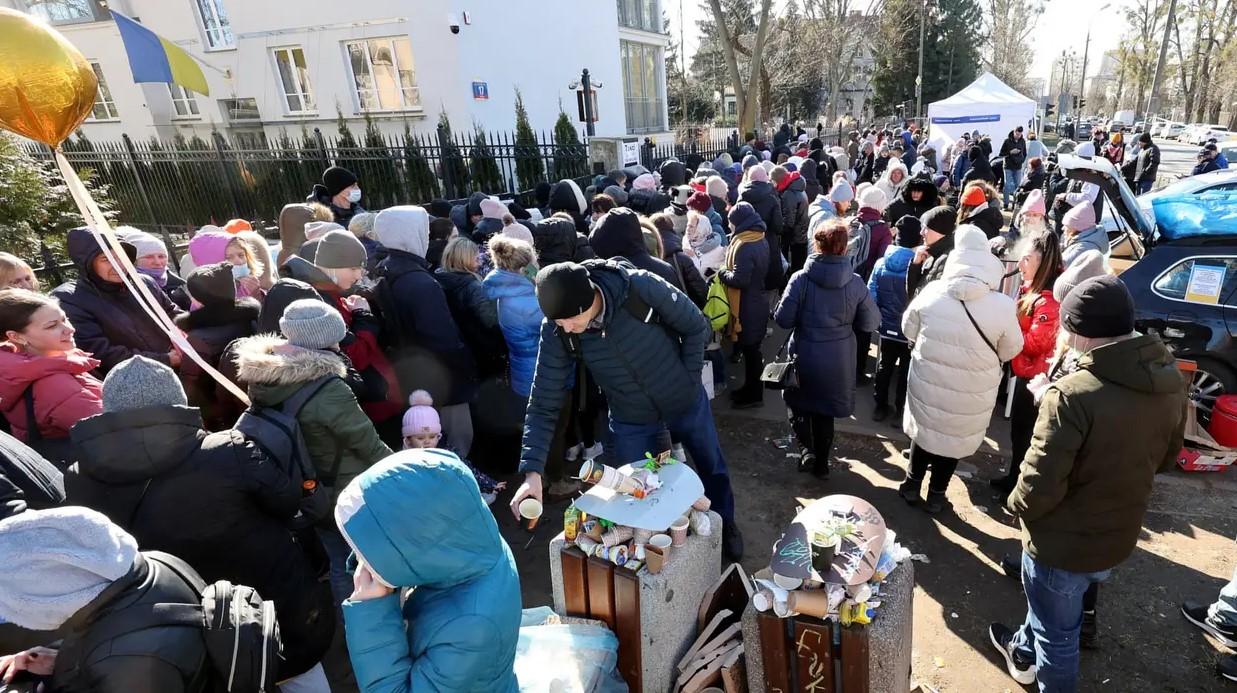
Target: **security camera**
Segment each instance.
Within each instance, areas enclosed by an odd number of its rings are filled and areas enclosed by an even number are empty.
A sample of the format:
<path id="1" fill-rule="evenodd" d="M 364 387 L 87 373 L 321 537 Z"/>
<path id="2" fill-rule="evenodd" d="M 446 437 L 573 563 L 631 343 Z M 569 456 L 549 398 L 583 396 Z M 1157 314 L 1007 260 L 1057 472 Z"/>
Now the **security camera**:
<path id="1" fill-rule="evenodd" d="M 448 14 L 448 22 L 451 33 L 458 35 L 460 31 L 460 23 L 457 17 L 453 14 Z"/>

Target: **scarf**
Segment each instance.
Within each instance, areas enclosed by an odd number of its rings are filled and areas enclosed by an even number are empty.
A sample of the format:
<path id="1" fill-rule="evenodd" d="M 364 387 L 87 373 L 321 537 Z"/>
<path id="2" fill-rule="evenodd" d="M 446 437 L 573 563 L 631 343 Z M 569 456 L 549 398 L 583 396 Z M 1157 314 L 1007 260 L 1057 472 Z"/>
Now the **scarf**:
<path id="1" fill-rule="evenodd" d="M 765 232 L 758 230 L 748 230 L 739 233 L 732 240 L 727 249 L 725 263 L 726 269 L 734 271 L 739 250 L 745 244 L 757 242 L 765 243 Z M 741 332 L 742 328 L 739 318 L 741 295 L 741 289 L 734 287 L 726 286 L 727 299 L 729 304 L 730 314 L 726 332 L 734 340 Z"/>
<path id="2" fill-rule="evenodd" d="M 138 272 L 154 279 L 157 284 L 160 288 L 166 288 L 168 273 L 166 267 L 164 269 L 160 270 L 149 269 L 135 266 Z"/>

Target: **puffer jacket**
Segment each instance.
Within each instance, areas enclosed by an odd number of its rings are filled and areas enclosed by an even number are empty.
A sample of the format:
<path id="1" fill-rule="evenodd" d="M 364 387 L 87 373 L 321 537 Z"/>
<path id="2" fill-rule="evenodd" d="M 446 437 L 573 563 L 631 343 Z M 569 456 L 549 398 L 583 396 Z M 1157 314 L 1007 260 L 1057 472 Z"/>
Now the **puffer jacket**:
<path id="1" fill-rule="evenodd" d="M 852 271 L 849 257 L 814 254 L 808 257 L 804 268 L 793 275 L 774 313 L 774 318 L 780 327 L 793 330 L 789 344 L 789 353 L 795 357 L 800 386 L 783 392 L 786 403 L 797 413 L 811 413 L 834 417 L 849 417 L 854 411 L 856 333 L 870 333 L 880 322 L 879 312 L 864 286 L 862 279 Z"/>
<path id="2" fill-rule="evenodd" d="M 666 209 L 670 206 L 671 200 L 669 196 L 656 190 L 633 189 L 629 195 L 627 206 L 637 212 L 646 216 L 650 216 Z"/>
<path id="3" fill-rule="evenodd" d="M 1068 268 L 1076 259 L 1089 250 L 1097 250 L 1107 258 L 1110 253 L 1110 247 L 1107 234 L 1102 227 L 1096 226 L 1075 235 L 1067 232 L 1062 249 L 1062 264 Z"/>
<path id="4" fill-rule="evenodd" d="M 1056 348 L 1059 323 L 1059 304 L 1054 297 L 1052 290 L 1043 290 L 1035 300 L 1031 315 L 1025 315 L 1020 309 L 1017 316 L 1024 343 L 1022 351 L 1014 357 L 1010 364 L 1013 373 L 1018 377 L 1027 380 L 1048 370 L 1050 360 Z M 1027 289 L 1024 283 L 1019 300 Z"/>
<path id="5" fill-rule="evenodd" d="M 1012 299 L 998 291 L 1004 267 L 990 252 L 983 232 L 974 226 L 962 225 L 953 234 L 955 245 L 941 279 L 925 286 L 911 302 L 902 319 L 903 334 L 913 343 L 903 429 L 916 444 L 933 454 L 959 459 L 975 453 L 986 434 L 1002 373 L 1002 364 L 1021 352 L 1023 344 Z M 963 302 L 992 346 L 988 345 L 967 315 Z"/>
<path id="6" fill-rule="evenodd" d="M 579 232 L 573 220 L 559 216 L 552 216 L 534 224 L 526 223 L 533 235 L 539 263 L 541 267 L 564 262 L 581 262 L 595 257 L 587 236 Z"/>
<path id="7" fill-rule="evenodd" d="M 453 455 L 443 450 L 419 449 L 403 451 L 359 477 L 347 490 L 337 512 L 338 527 L 356 553 L 382 582 L 401 588 L 383 598 L 343 602 L 348 650 L 360 689 L 369 693 L 396 693 L 428 691 L 459 693 L 516 693 L 519 689 L 514 669 L 521 614 L 521 590 L 514 559 L 468 468 Z"/>
<path id="8" fill-rule="evenodd" d="M 551 320 L 542 323 L 536 370 L 527 410 L 519 472 L 542 471 L 566 393 L 565 388 L 576 370 L 576 358 L 581 359 L 606 395 L 611 415 L 617 421 L 635 424 L 665 421 L 690 409 L 699 400 L 704 349 L 712 334 L 711 325 L 701 312 L 677 290 L 657 276 L 617 261 L 589 261 L 584 264 L 605 301 L 600 330 L 589 330 L 579 335 L 577 358 L 568 351 L 567 338 Z M 625 305 L 632 291 L 655 312 L 657 319 L 647 324 L 637 319 Z"/>
<path id="9" fill-rule="evenodd" d="M 9 423 L 13 435 L 20 440 L 29 442 L 30 424 L 27 418 L 25 394 L 28 390 L 33 397 L 34 413 L 40 434 L 46 439 L 67 439 L 72 426 L 82 419 L 102 411 L 101 382 L 90 374 L 100 363 L 83 351 L 76 349 L 57 356 L 36 356 L 18 352 L 8 342 L 0 342 L 0 412 Z"/>
<path id="10" fill-rule="evenodd" d="M 524 274 L 496 269 L 487 275 L 483 282 L 483 287 L 490 301 L 496 302 L 498 322 L 508 349 L 512 389 L 526 400 L 532 388 L 533 376 L 537 361 L 538 344 L 544 317 L 536 297 L 535 285 Z"/>
<path id="11" fill-rule="evenodd" d="M 805 179 L 797 172 L 791 172 L 777 189 L 779 195 L 782 214 L 784 239 L 784 245 L 803 245 L 807 243 L 808 211 L 809 198 L 806 192 L 807 184 Z"/>
<path id="12" fill-rule="evenodd" d="M 886 201 L 890 203 L 901 198 L 904 188 L 908 185 L 909 177 L 908 167 L 902 162 L 896 159 L 890 158 L 890 162 L 878 181 L 874 185 L 884 193 Z M 894 183 L 891 175 L 896 171 L 901 173 L 900 182 Z"/>
<path id="13" fill-rule="evenodd" d="M 1142 528 L 1155 473 L 1172 469 L 1183 442 L 1186 387 L 1172 355 L 1157 336 L 1141 335 L 1091 350 L 1080 357 L 1076 371 L 1054 382 L 1042 396 L 1037 422 L 1018 482 L 1008 501 L 1008 508 L 1020 519 L 1024 550 L 1039 562 L 1059 569 L 1085 573 L 1110 569 L 1130 557 Z"/>
<path id="14" fill-rule="evenodd" d="M 497 309 L 494 302 L 487 294 L 479 278 L 470 272 L 454 271 L 440 268 L 434 271 L 434 277 L 443 288 L 450 312 L 463 340 L 472 354 L 477 365 L 479 378 L 493 377 L 501 373 L 505 366 L 505 344 L 498 322 Z"/>
<path id="15" fill-rule="evenodd" d="M 855 270 L 865 281 L 870 277 L 872 269 L 877 261 L 884 256 L 887 248 L 891 245 L 893 236 L 892 231 L 877 209 L 868 207 L 861 207 L 857 215 L 851 220 L 852 226 L 855 222 L 866 226 L 868 231 L 868 254 L 866 258 L 856 264 Z"/>
<path id="16" fill-rule="evenodd" d="M 939 204 L 939 191 L 933 183 L 925 178 L 914 177 L 903 187 L 901 195 L 888 206 L 884 213 L 884 217 L 890 224 L 894 224 L 905 215 L 910 215 L 918 218 Z M 912 199 L 912 194 L 915 190 L 921 193 L 921 199 L 917 202 Z"/>
<path id="17" fill-rule="evenodd" d="M 999 235 L 1005 222 L 1000 206 L 1000 201 L 989 201 L 987 206 L 974 210 L 970 216 L 964 219 L 961 223 L 974 225 L 982 230 L 987 238 L 991 239 Z"/>
<path id="18" fill-rule="evenodd" d="M 781 242 L 783 231 L 783 217 L 780 201 L 771 183 L 759 181 L 746 184 L 739 194 L 739 199 L 752 205 L 765 224 L 765 233 L 769 252 L 764 283 L 764 287 L 775 288 L 782 286 L 783 271 L 781 260 Z"/>
<path id="19" fill-rule="evenodd" d="M 156 603 L 200 603 L 197 586 L 186 581 L 157 552 L 137 555 L 129 572 L 106 588 L 84 607 L 76 612 L 59 632 L 63 638 L 54 666 L 49 689 L 69 693 L 205 693 L 215 690 L 213 665 L 208 661 L 201 629 L 191 627 L 157 624 L 108 638 L 106 632 L 112 623 L 148 617 Z M 200 576 L 190 575 L 191 580 L 200 581 Z"/>
<path id="20" fill-rule="evenodd" d="M 78 270 L 78 278 L 61 285 L 49 294 L 57 300 L 76 330 L 75 343 L 101 362 L 94 374 L 100 378 L 118 363 L 138 354 L 170 366 L 168 353 L 171 349 L 171 340 L 143 310 L 124 284 L 113 284 L 102 280 L 93 272 L 92 263 L 102 250 L 88 229 L 83 227 L 69 230 L 66 240 L 67 253 Z M 139 279 L 144 283 L 169 316 L 175 318 L 181 311 L 158 286 L 152 278 L 140 274 Z"/>
<path id="21" fill-rule="evenodd" d="M 379 438 L 371 421 L 360 408 L 352 391 L 342 380 L 346 373 L 344 362 L 332 352 L 293 347 L 282 339 L 266 335 L 259 335 L 241 340 L 236 345 L 238 377 L 247 384 L 249 397 L 256 404 L 269 407 L 281 404 L 307 383 L 325 376 L 336 376 L 342 379 L 325 384 L 302 408 L 297 419 L 308 450 L 322 483 L 333 488 L 336 493 L 369 466 L 391 454 L 390 450 Z"/>
<path id="22" fill-rule="evenodd" d="M 778 288 L 765 283 L 768 265 L 779 261 L 780 249 L 776 255 L 771 255 L 767 243 L 762 244 L 757 240 L 740 244 L 736 239 L 727 250 L 727 262 L 732 264 L 719 270 L 718 278 L 727 287 L 739 290 L 738 322 L 740 329 L 735 340 L 741 345 L 748 346 L 761 343 L 765 337 L 769 316 L 769 299 L 766 290 Z M 758 227 L 749 230 L 757 231 Z"/>
<path id="23" fill-rule="evenodd" d="M 902 342 L 907 341 L 900 324 L 908 303 L 906 288 L 906 274 L 915 254 L 914 249 L 891 245 L 887 249 L 884 255 L 875 265 L 868 283 L 869 293 L 879 309 L 881 316 L 879 332 L 881 338 Z"/>
<path id="24" fill-rule="evenodd" d="M 254 298 L 242 298 L 231 303 L 206 305 L 176 318 L 175 325 L 184 332 L 190 344 L 211 366 L 218 367 L 228 345 L 234 340 L 253 335 L 263 306 Z M 208 431 L 231 427 L 235 419 L 229 420 L 233 411 L 230 397 L 193 359 L 185 358 L 182 362 L 180 373 L 190 405 L 200 408 Z"/>
<path id="25" fill-rule="evenodd" d="M 80 422 L 72 431 L 80 458 L 65 476 L 66 502 L 98 510 L 131 535 L 147 550 L 166 551 L 186 561 L 208 582 L 224 579 L 256 588 L 263 598 L 274 601 L 285 651 L 279 674 L 279 680 L 305 672 L 320 661 L 335 631 L 331 595 L 318 579 L 321 572 L 287 526 L 298 510 L 302 491 L 241 433 L 229 430 L 211 434 L 204 430 L 198 409 L 186 407 L 156 406 L 97 415 Z"/>

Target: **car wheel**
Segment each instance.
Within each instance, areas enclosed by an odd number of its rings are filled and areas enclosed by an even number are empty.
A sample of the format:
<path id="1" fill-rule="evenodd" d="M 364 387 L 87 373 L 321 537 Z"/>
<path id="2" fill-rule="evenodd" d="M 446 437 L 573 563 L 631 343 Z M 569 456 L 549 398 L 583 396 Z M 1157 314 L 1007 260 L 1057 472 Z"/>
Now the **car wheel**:
<path id="1" fill-rule="evenodd" d="M 1230 369 L 1219 362 L 1211 359 L 1196 359 L 1197 369 L 1189 386 L 1188 395 L 1190 399 L 1197 407 L 1198 419 L 1204 428 L 1209 426 L 1212 413 L 1217 398 L 1223 394 L 1237 393 L 1237 378 Z"/>

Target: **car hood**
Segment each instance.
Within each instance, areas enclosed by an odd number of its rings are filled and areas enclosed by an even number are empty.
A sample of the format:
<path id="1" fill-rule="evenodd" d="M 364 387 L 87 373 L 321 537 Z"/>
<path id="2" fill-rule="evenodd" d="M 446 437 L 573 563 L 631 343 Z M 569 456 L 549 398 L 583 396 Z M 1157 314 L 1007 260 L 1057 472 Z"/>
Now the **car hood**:
<path id="1" fill-rule="evenodd" d="M 1058 156 L 1058 165 L 1070 180 L 1080 180 L 1098 185 L 1114 211 L 1122 217 L 1128 227 L 1137 230 L 1143 242 L 1147 243 L 1151 241 L 1154 230 L 1154 224 L 1150 217 L 1140 206 L 1135 196 L 1114 165 L 1106 159 L 1099 157 L 1088 159 L 1068 154 L 1063 154 Z"/>

